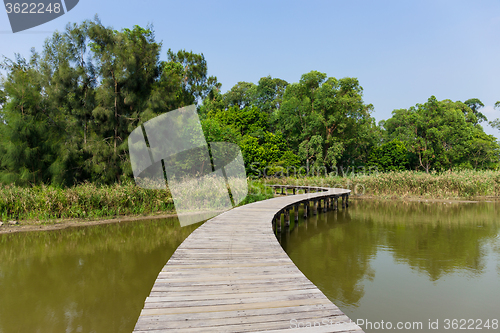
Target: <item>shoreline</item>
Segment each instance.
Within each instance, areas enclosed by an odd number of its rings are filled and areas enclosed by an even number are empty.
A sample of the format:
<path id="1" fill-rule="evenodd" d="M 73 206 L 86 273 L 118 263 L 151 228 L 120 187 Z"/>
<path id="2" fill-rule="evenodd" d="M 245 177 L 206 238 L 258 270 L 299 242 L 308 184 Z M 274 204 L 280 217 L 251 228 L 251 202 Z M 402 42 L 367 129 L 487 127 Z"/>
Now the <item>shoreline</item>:
<path id="1" fill-rule="evenodd" d="M 150 220 L 154 219 L 171 218 L 177 217 L 176 212 L 162 212 L 156 214 L 144 216 L 133 216 L 125 215 L 108 219 L 89 220 L 87 219 L 68 219 L 58 220 L 36 221 L 21 221 L 20 223 L 13 225 L 8 222 L 4 222 L 0 229 L 0 235 L 4 234 L 37 231 L 47 231 L 58 230 L 75 227 L 100 225 L 133 221 Z M 418 197 L 379 197 L 371 195 L 353 195 L 349 196 L 353 200 L 372 200 L 395 201 L 430 202 L 431 203 L 469 203 L 492 202 L 499 202 L 500 198 L 496 197 L 478 197 L 473 200 L 461 199 L 433 199 Z M 199 212 L 194 213 L 198 214 Z"/>
<path id="2" fill-rule="evenodd" d="M 18 224 L 12 225 L 6 222 L 0 227 L 0 234 L 37 231 L 44 231 L 59 230 L 74 227 L 100 225 L 133 221 L 147 220 L 178 217 L 176 213 L 161 213 L 161 214 L 142 216 L 121 216 L 108 219 L 93 220 L 79 219 L 49 220 L 47 221 L 22 221 Z"/>
<path id="3" fill-rule="evenodd" d="M 469 203 L 492 202 L 500 202 L 500 197 L 476 197 L 469 199 L 463 198 L 455 199 L 457 198 L 450 199 L 436 198 L 414 197 L 383 196 L 363 195 L 356 195 L 354 194 L 350 196 L 350 199 L 361 200 L 375 200 L 398 201 L 426 202 L 434 202 L 457 203 Z"/>

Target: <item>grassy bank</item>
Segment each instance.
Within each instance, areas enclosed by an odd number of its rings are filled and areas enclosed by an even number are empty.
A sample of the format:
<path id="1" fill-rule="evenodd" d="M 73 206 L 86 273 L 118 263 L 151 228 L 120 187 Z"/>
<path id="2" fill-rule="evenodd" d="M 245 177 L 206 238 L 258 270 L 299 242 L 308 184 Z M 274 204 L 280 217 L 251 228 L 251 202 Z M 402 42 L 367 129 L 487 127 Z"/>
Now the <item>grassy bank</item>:
<path id="1" fill-rule="evenodd" d="M 307 185 L 352 189 L 353 194 L 379 197 L 384 198 L 418 198 L 441 199 L 471 199 L 479 197 L 500 197 L 500 171 L 466 171 L 452 171 L 440 173 L 428 173 L 408 171 L 380 173 L 371 175 L 353 174 L 343 177 L 287 177 L 263 179 L 261 183 L 274 184 Z"/>
<path id="2" fill-rule="evenodd" d="M 48 186 L 38 186 L 26 188 L 14 186 L 0 186 L 0 216 L 2 221 L 14 220 L 29 221 L 52 221 L 58 219 L 82 219 L 91 220 L 104 219 L 122 216 L 141 216 L 162 213 L 176 213 L 169 190 L 148 190 L 137 187 L 132 181 L 121 185 L 99 186 L 89 183 L 65 189 Z M 434 173 L 429 174 L 417 172 L 404 171 L 383 173 L 370 175 L 352 174 L 345 177 L 304 177 L 296 178 L 288 177 L 263 179 L 248 182 L 249 193 L 241 205 L 273 197 L 271 189 L 265 187 L 265 184 L 310 185 L 351 189 L 353 194 L 386 198 L 466 199 L 472 199 L 478 197 L 500 197 L 500 171 L 469 171 Z"/>
<path id="3" fill-rule="evenodd" d="M 76 218 L 93 219 L 109 218 L 120 215 L 139 215 L 152 214 L 158 212 L 174 212 L 174 207 L 170 192 L 163 191 L 146 190 L 138 187 L 133 183 L 119 185 L 99 186 L 88 183 L 69 188 L 57 188 L 50 186 L 36 186 L 32 187 L 4 186 L 0 187 L 0 215 L 3 221 L 10 220 L 46 220 Z"/>
<path id="4" fill-rule="evenodd" d="M 58 219 L 83 219 L 90 220 L 105 219 L 120 216 L 138 216 L 151 215 L 159 213 L 175 213 L 172 197 L 168 190 L 149 190 L 138 187 L 132 181 L 121 185 L 99 186 L 88 183 L 69 188 L 57 188 L 50 186 L 21 187 L 9 185 L 0 187 L 0 217 L 2 221 L 14 220 L 19 221 L 52 221 Z M 272 191 L 259 182 L 249 181 L 249 194 L 241 204 L 244 204 L 265 199 L 272 197 Z"/>

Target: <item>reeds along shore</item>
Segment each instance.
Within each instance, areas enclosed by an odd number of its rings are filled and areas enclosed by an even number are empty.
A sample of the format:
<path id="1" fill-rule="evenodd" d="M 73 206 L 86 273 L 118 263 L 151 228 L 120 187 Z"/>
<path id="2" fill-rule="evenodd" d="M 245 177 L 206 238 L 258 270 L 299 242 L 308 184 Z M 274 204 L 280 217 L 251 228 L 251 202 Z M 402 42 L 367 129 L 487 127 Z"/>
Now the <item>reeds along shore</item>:
<path id="1" fill-rule="evenodd" d="M 68 188 L 59 188 L 51 186 L 44 186 L 22 187 L 10 185 L 0 185 L 0 215 L 1 221 L 15 220 L 36 221 L 49 221 L 59 219 L 102 219 L 123 216 L 151 215 L 159 213 L 175 213 L 175 207 L 171 194 L 168 190 L 154 190 L 141 188 L 131 181 L 122 184 L 106 185 L 98 185 L 87 183 Z M 240 205 L 269 198 L 273 195 L 271 189 L 258 182 L 249 181 L 248 189 L 249 193 L 245 199 Z M 186 188 L 185 196 L 194 195 L 204 191 L 204 189 L 196 188 Z M 209 187 L 205 190 L 210 191 Z"/>
<path id="2" fill-rule="evenodd" d="M 91 219 L 111 217 L 121 215 L 138 215 L 151 214 L 162 211 L 173 212 L 174 206 L 170 193 L 165 190 L 161 191 L 141 189 L 132 182 L 127 183 L 100 186 L 89 183 L 82 184 L 69 188 L 59 188 L 48 186 L 21 187 L 9 185 L 0 187 L 0 214 L 3 221 L 11 219 L 18 220 L 49 220 L 63 218 L 87 218 Z"/>
<path id="3" fill-rule="evenodd" d="M 123 215 L 149 215 L 159 213 L 176 213 L 171 194 L 168 190 L 149 190 L 140 188 L 131 181 L 126 183 L 103 186 L 87 183 L 68 188 L 60 188 L 49 186 L 20 187 L 11 185 L 1 185 L 0 190 L 0 216 L 2 221 L 13 220 L 30 220 L 41 221 L 59 219 L 71 219 L 75 218 L 92 219 L 110 218 Z M 436 173 L 425 173 L 408 171 L 371 174 L 351 174 L 344 177 L 292 177 L 268 178 L 248 181 L 248 195 L 240 205 L 273 197 L 272 189 L 264 187 L 268 184 L 308 185 L 351 189 L 353 195 L 376 196 L 382 198 L 406 198 L 413 197 L 433 199 L 470 199 L 478 197 L 500 197 L 500 171 L 463 171 Z M 185 190 L 198 193 L 200 189 L 193 188 Z"/>
<path id="4" fill-rule="evenodd" d="M 410 171 L 391 172 L 367 174 L 351 174 L 344 177 L 292 177 L 270 178 L 262 181 L 269 184 L 309 185 L 350 189 L 354 195 L 376 196 L 382 198 L 416 198 L 439 199 L 469 199 L 481 197 L 500 197 L 500 171 L 484 171 L 466 170 L 464 171 L 449 171 L 440 173 L 434 172 L 429 173 Z"/>

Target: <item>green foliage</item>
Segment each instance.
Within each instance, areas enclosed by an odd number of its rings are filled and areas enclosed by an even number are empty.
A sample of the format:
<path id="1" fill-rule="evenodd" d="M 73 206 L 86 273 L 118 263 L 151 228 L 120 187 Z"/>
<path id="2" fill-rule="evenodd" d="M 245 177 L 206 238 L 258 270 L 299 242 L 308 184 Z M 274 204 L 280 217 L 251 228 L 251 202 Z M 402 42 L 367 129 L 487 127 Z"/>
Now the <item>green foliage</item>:
<path id="1" fill-rule="evenodd" d="M 374 148 L 370 155 L 369 164 L 370 165 L 376 166 L 379 171 L 401 171 L 406 170 L 409 165 L 408 151 L 404 143 L 396 139 L 392 140 L 392 141 L 385 143 L 378 147 Z"/>
<path id="2" fill-rule="evenodd" d="M 87 183 L 64 189 L 51 186 L 40 185 L 29 187 L 21 187 L 10 185 L 0 187 L 0 215 L 3 220 L 13 219 L 42 220 L 47 220 L 59 218 L 99 218 L 123 215 L 140 215 L 161 212 L 174 212 L 174 207 L 170 192 L 141 189 L 131 182 L 127 182 L 120 184 L 98 186 L 93 184 Z"/>
<path id="3" fill-rule="evenodd" d="M 35 53 L 29 62 L 19 56 L 15 61 L 4 59 L 3 66 L 8 75 L 1 82 L 0 106 L 3 122 L 0 126 L 0 180 L 4 183 L 29 184 L 50 183 L 56 185 L 69 186 L 89 180 L 98 183 L 109 184 L 132 178 L 132 173 L 128 155 L 127 138 L 130 132 L 144 122 L 162 113 L 191 104 L 207 95 L 214 89 L 220 87 L 215 77 L 207 77 L 207 65 L 203 55 L 182 50 L 176 53 L 167 51 L 168 61 L 160 61 L 161 43 L 156 42 L 152 27 L 143 28 L 138 26 L 120 31 L 105 26 L 97 19 L 79 24 L 69 24 L 63 33 L 56 32 L 46 41 L 41 56 Z"/>
<path id="4" fill-rule="evenodd" d="M 227 126 L 231 126 L 240 132 L 241 135 L 248 134 L 256 134 L 260 133 L 266 129 L 268 121 L 268 115 L 254 106 L 251 107 L 247 106 L 240 109 L 237 105 L 227 108 L 229 109 L 215 110 L 211 111 L 208 115 L 209 118 L 216 119 L 222 124 Z"/>
<path id="5" fill-rule="evenodd" d="M 225 108 L 230 108 L 234 106 L 241 108 L 247 107 L 253 105 L 256 99 L 257 87 L 255 84 L 247 82 L 239 82 L 234 86 L 227 92 L 223 96 L 224 104 Z"/>
<path id="6" fill-rule="evenodd" d="M 327 78 L 326 74 L 314 71 L 303 75 L 299 83 L 295 83 L 288 85 L 284 94 L 282 106 L 277 114 L 277 126 L 283 131 L 293 151 L 298 151 L 303 163 L 330 169 L 337 165 L 361 164 L 366 161 L 366 152 L 375 142 L 376 137 L 372 134 L 375 127 L 374 120 L 370 115 L 373 105 L 365 105 L 362 99 L 362 88 L 356 78 L 343 78 L 339 80 L 333 77 Z"/>
<path id="7" fill-rule="evenodd" d="M 259 177 L 264 176 L 271 175 L 277 172 L 284 172 L 288 168 L 298 166 L 299 160 L 297 156 L 288 148 L 286 142 L 280 132 L 276 134 L 265 131 L 262 136 L 258 137 L 247 135 L 244 136 L 239 144 L 243 154 L 247 175 L 251 175 Z"/>
<path id="8" fill-rule="evenodd" d="M 207 63 L 203 54 L 198 54 L 181 50 L 175 53 L 170 48 L 167 52 L 169 62 L 162 62 L 164 73 L 162 79 L 169 81 L 171 80 L 175 82 L 177 87 L 176 98 L 182 105 L 176 105 L 173 109 L 183 106 L 190 105 L 202 100 L 211 92 L 213 88 L 217 88 L 221 86 L 217 82 L 217 78 L 213 76 L 207 77 Z"/>
<path id="9" fill-rule="evenodd" d="M 262 77 L 259 81 L 256 90 L 255 103 L 261 111 L 265 112 L 271 115 L 275 114 L 277 110 L 279 110 L 282 104 L 283 98 L 284 93 L 288 84 L 286 81 L 278 78 L 273 78 L 270 76 Z"/>
<path id="10" fill-rule="evenodd" d="M 264 200 L 269 199 L 274 197 L 274 193 L 272 188 L 266 186 L 262 183 L 258 181 L 252 180 L 248 180 L 248 193 L 245 199 L 237 206 L 242 206 L 250 203 Z"/>
<path id="11" fill-rule="evenodd" d="M 202 124 L 207 142 L 226 141 L 235 143 L 239 145 L 242 152 L 246 168 L 247 175 L 260 176 L 281 171 L 287 168 L 299 165 L 299 159 L 289 148 L 286 141 L 280 132 L 274 133 L 268 131 L 269 115 L 254 105 L 248 106 L 245 103 L 233 105 L 226 108 L 223 107 L 219 108 L 223 103 L 218 103 L 222 100 L 215 94 L 215 99 L 211 101 L 206 99 L 202 111 L 203 116 Z M 237 90 L 234 88 L 231 94 Z M 243 86 L 241 82 L 238 87 Z M 226 100 L 228 95 L 225 95 Z"/>
<path id="12" fill-rule="evenodd" d="M 479 99 L 475 98 L 471 99 L 469 99 L 464 102 L 464 104 L 468 106 L 472 113 L 467 112 L 467 110 L 465 110 L 465 117 L 466 115 L 468 121 L 475 123 L 473 124 L 477 124 L 480 122 L 486 122 L 487 120 L 486 116 L 480 112 L 478 110 L 483 107 L 484 107 L 484 105 Z"/>
<path id="13" fill-rule="evenodd" d="M 56 32 L 45 42 L 42 54 L 34 53 L 29 61 L 19 56 L 14 60 L 4 59 L 2 66 L 8 74 L 0 81 L 0 182 L 5 184 L 70 186 L 87 181 L 103 184 L 111 184 L 132 179 L 132 172 L 128 154 L 127 137 L 131 131 L 159 114 L 202 101 L 198 107 L 206 142 L 230 142 L 238 144 L 242 150 L 249 175 L 283 174 L 300 165 L 327 173 L 371 165 L 383 170 L 399 170 L 410 169 L 432 171 L 471 169 L 497 169 L 500 164 L 500 146 L 495 137 L 485 134 L 480 124 L 488 119 L 479 111 L 485 105 L 475 97 L 464 102 L 439 101 L 433 96 L 425 103 L 406 109 L 394 110 L 391 118 L 376 125 L 372 116 L 373 106 L 363 101 L 363 89 L 357 79 L 348 77 L 338 79 L 317 71 L 303 74 L 298 83 L 290 83 L 278 78 L 262 77 L 257 84 L 240 81 L 223 95 L 216 77 L 207 75 L 208 66 L 204 55 L 182 50 L 175 52 L 167 50 L 167 61 L 159 60 L 163 43 L 156 42 L 153 27 L 135 27 L 118 31 L 104 25 L 96 18 L 79 24 L 68 24 L 64 32 Z M 192 156 L 173 161 L 184 172 L 201 172 L 205 166 L 201 152 Z M 500 129 L 500 119 L 488 123 Z"/>
<path id="14" fill-rule="evenodd" d="M 18 55 L 15 61 L 5 60 L 3 66 L 8 72 L 7 78 L 2 81 L 2 91 L 6 98 L 1 110 L 0 137 L 0 180 L 5 183 L 14 183 L 19 185 L 38 184 L 49 181 L 51 177 L 49 169 L 54 161 L 55 150 L 53 133 L 58 129 L 56 124 L 51 118 L 51 114 L 46 101 L 42 94 L 42 79 L 38 69 L 38 55 L 34 53 L 32 58 L 29 62 Z"/>
<path id="15" fill-rule="evenodd" d="M 500 131 L 500 118 L 498 118 L 490 122 L 489 123 L 490 126 Z M 495 108 L 500 108 L 500 101 L 497 101 L 495 104 Z"/>
<path id="16" fill-rule="evenodd" d="M 443 170 L 472 165 L 477 168 L 497 168 L 499 147 L 494 137 L 486 135 L 481 127 L 475 120 L 474 112 L 465 104 L 461 102 L 453 102 L 449 100 L 439 101 L 432 95 L 425 104 L 419 104 L 407 110 L 403 109 L 393 111 L 393 117 L 384 122 L 387 139 L 398 139 L 403 142 L 416 157 L 417 162 L 411 168 L 421 168 L 427 172 L 431 170 Z M 472 114 L 474 121 L 469 121 Z"/>

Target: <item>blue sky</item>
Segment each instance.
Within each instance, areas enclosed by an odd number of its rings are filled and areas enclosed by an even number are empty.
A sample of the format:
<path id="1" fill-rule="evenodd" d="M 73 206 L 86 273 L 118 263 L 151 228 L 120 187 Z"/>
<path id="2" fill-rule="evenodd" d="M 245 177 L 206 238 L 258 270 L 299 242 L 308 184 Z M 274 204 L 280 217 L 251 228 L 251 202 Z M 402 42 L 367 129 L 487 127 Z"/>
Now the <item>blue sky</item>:
<path id="1" fill-rule="evenodd" d="M 154 25 L 157 40 L 163 42 L 162 58 L 166 60 L 166 51 L 184 49 L 204 54 L 208 64 L 209 75 L 215 75 L 222 84 L 222 90 L 226 91 L 239 81 L 258 82 L 259 78 L 269 75 L 296 83 L 303 74 L 315 69 L 334 77 L 357 77 L 364 90 L 364 101 L 374 105 L 373 115 L 377 121 L 391 117 L 392 110 L 424 103 L 432 94 L 438 98 L 464 101 L 470 98 L 479 98 L 486 106 L 481 110 L 490 120 L 500 117 L 500 111 L 493 108 L 494 103 L 500 100 L 500 4 L 499 0 L 461 1 L 424 0 L 414 1 L 355 1 L 283 1 L 279 0 L 183 1 L 114 1 L 80 0 L 79 4 L 70 12 L 52 21 L 24 32 L 12 34 L 6 12 L 0 13 L 0 54 L 12 58 L 16 52 L 28 57 L 31 46 L 41 52 L 44 40 L 57 30 L 62 31 L 68 22 L 81 22 L 98 14 L 103 24 L 118 30 L 139 25 L 144 27 L 150 23 Z M 485 126 L 486 132 L 500 137 L 500 132 Z"/>

